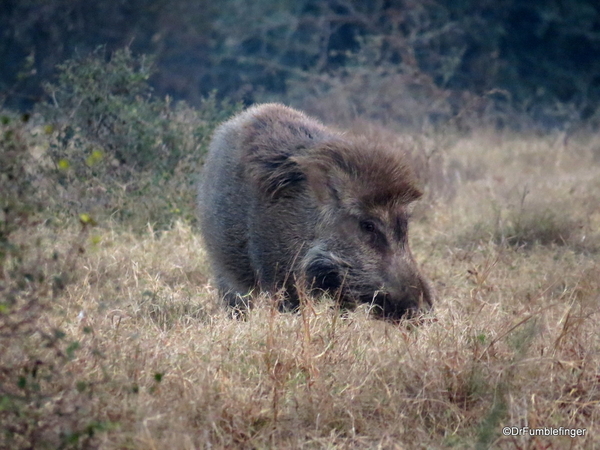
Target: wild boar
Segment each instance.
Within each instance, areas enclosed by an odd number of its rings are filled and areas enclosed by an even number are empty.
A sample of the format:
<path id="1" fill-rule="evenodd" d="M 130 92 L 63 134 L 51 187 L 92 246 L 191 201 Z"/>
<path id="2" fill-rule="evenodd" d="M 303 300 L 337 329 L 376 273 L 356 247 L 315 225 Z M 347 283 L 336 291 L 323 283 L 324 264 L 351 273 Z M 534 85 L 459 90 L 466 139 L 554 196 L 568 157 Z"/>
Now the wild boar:
<path id="1" fill-rule="evenodd" d="M 362 302 L 372 304 L 377 315 L 392 319 L 407 317 L 431 308 L 433 296 L 428 282 L 420 273 L 409 248 L 407 206 L 422 195 L 404 154 L 386 144 L 334 130 L 298 111 L 280 104 L 253 105 L 220 126 L 214 134 L 205 163 L 199 190 L 199 213 L 201 230 L 218 289 L 230 306 L 240 308 L 258 292 L 283 293 L 283 309 L 297 308 L 302 293 L 313 295 L 326 292 L 346 307 Z"/>

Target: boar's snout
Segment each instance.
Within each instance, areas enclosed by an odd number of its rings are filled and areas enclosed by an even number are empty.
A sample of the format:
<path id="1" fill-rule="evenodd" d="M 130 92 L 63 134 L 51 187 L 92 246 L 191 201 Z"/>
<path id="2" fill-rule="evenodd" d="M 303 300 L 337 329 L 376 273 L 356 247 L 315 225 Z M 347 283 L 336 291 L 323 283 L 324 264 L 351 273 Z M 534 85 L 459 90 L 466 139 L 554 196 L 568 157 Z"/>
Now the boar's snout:
<path id="1" fill-rule="evenodd" d="M 371 304 L 376 315 L 387 319 L 396 320 L 415 317 L 432 309 L 433 297 L 429 283 L 412 267 L 392 268 L 388 276 L 384 275 L 382 279 L 359 270 L 341 258 L 316 246 L 307 253 L 303 264 L 305 276 L 313 293 L 326 292 L 338 299 L 342 305 L 350 305 L 358 303 L 366 303 Z M 394 281 L 385 281 L 387 278 Z"/>
<path id="2" fill-rule="evenodd" d="M 433 301 L 431 289 L 427 281 L 423 279 L 420 275 L 416 274 L 415 278 L 409 279 L 404 278 L 401 282 L 397 282 L 392 285 L 388 285 L 383 289 L 374 293 L 372 303 L 376 314 L 388 319 L 397 320 L 404 318 L 412 318 L 431 310 Z"/>

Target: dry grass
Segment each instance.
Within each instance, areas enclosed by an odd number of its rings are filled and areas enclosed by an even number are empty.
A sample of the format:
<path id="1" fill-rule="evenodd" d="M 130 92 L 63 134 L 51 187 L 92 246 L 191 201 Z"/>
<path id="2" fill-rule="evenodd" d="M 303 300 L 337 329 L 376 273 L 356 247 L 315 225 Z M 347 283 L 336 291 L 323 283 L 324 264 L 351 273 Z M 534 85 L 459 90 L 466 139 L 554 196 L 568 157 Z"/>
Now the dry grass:
<path id="1" fill-rule="evenodd" d="M 92 229 L 66 289 L 57 297 L 52 315 L 43 319 L 58 326 L 81 345 L 61 370 L 88 382 L 89 416 L 107 425 L 89 441 L 103 448 L 524 448 L 600 448 L 600 263 L 598 258 L 600 219 L 600 166 L 593 162 L 595 141 L 568 144 L 553 138 L 501 136 L 483 132 L 448 148 L 446 174 L 453 179 L 454 200 L 445 199 L 419 217 L 412 227 L 413 250 L 438 291 L 435 320 L 415 327 L 370 319 L 365 308 L 342 315 L 328 302 L 304 304 L 301 314 L 278 314 L 266 300 L 243 321 L 233 320 L 219 304 L 211 287 L 198 233 L 183 223 L 159 235 L 151 230 L 142 235 L 102 226 Z M 584 437 L 502 437 L 502 426 L 586 428 Z M 79 231 L 65 227 L 43 242 L 65 249 Z M 36 232 L 43 240 L 50 231 L 40 225 Z"/>

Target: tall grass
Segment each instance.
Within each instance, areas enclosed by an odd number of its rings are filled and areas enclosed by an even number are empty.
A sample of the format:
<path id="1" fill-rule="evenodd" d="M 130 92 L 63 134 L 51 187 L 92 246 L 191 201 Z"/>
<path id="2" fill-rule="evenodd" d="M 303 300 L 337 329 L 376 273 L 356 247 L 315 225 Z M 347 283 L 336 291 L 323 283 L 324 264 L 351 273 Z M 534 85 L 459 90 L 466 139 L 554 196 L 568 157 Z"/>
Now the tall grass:
<path id="1" fill-rule="evenodd" d="M 1 435 L 3 446 L 134 448 L 394 448 L 431 447 L 484 448 L 595 447 L 600 445 L 598 368 L 600 364 L 598 229 L 599 168 L 590 163 L 593 148 L 584 142 L 567 150 L 548 139 L 486 133 L 458 139 L 447 149 L 444 170 L 454 170 L 453 199 L 440 197 L 413 223 L 411 239 L 416 258 L 433 281 L 437 293 L 435 320 L 416 327 L 371 319 L 366 308 L 341 313 L 329 302 L 306 299 L 299 314 L 279 313 L 267 297 L 243 320 L 232 319 L 215 294 L 197 232 L 184 220 L 159 233 L 152 229 L 131 231 L 125 221 L 103 220 L 97 225 L 31 223 L 27 228 L 11 231 L 11 242 L 40 242 L 30 248 L 28 255 L 57 255 L 65 262 L 76 241 L 75 255 L 63 288 L 55 290 L 31 334 L 6 337 L 6 322 L 0 322 L 0 336 L 28 352 L 2 352 L 2 422 L 17 424 Z M 585 437 L 502 436 L 503 426 L 586 428 Z M 36 392 L 27 390 L 37 360 L 48 374 Z M 39 330 L 61 330 L 60 339 L 48 346 Z M 12 320 L 26 314 L 9 304 L 1 317 Z M 37 264 L 46 276 L 53 272 L 42 257 Z M 547 209 L 553 219 L 528 219 Z M 29 425 L 18 422 L 26 411 Z"/>
<path id="2" fill-rule="evenodd" d="M 481 127 L 469 134 L 444 131 L 415 136 L 400 135 L 373 123 L 354 124 L 364 132 L 380 134 L 402 147 L 411 157 L 428 193 L 415 211 L 411 234 L 413 252 L 436 290 L 435 318 L 418 326 L 374 320 L 366 307 L 340 312 L 331 301 L 303 298 L 299 314 L 277 312 L 274 300 L 264 296 L 243 320 L 232 319 L 215 292 L 194 221 L 194 177 L 213 126 L 233 107 L 210 98 L 199 111 L 154 99 L 143 89 L 139 63 L 125 53 L 111 62 L 112 78 L 96 77 L 103 65 L 94 60 L 64 65 L 64 78 L 51 90 L 57 101 L 29 118 L 0 113 L 0 448 L 551 448 L 594 448 L 600 446 L 600 339 L 599 330 L 600 168 L 597 161 L 598 140 L 593 136 L 541 136 L 492 132 Z M 503 436 L 504 427 L 585 428 L 584 436 Z M 84 80 L 87 75 L 92 95 L 78 102 L 67 80 Z M 146 93 L 141 99 L 115 87 L 125 79 Z M 155 152 L 167 157 L 175 141 L 178 160 L 150 158 Z"/>

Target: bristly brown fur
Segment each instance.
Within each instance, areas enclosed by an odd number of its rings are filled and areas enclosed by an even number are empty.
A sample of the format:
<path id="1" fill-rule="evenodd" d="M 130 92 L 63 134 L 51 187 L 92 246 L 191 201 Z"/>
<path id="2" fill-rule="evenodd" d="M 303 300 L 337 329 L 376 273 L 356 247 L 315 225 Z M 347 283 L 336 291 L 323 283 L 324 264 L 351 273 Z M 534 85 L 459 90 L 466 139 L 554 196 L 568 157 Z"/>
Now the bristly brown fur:
<path id="1" fill-rule="evenodd" d="M 247 295 L 252 292 L 284 292 L 282 308 L 293 309 L 300 305 L 300 292 L 320 293 L 327 292 L 337 298 L 341 305 L 354 305 L 357 301 L 372 304 L 380 316 L 396 320 L 431 308 L 433 297 L 429 283 L 420 273 L 408 246 L 406 205 L 421 195 L 404 154 L 390 142 L 331 129 L 300 112 L 277 103 L 252 107 L 223 124 L 215 133 L 207 158 L 199 199 L 201 226 L 220 292 L 231 306 L 244 309 L 248 303 Z"/>
<path id="2" fill-rule="evenodd" d="M 283 195 L 289 189 L 303 185 L 308 180 L 316 192 L 324 194 L 326 190 L 333 190 L 338 199 L 348 198 L 367 207 L 378 205 L 392 207 L 397 204 L 405 204 L 418 199 L 421 195 L 415 177 L 402 152 L 384 142 L 373 142 L 362 136 L 347 136 L 336 130 L 325 127 L 320 122 L 283 105 L 266 104 L 244 124 L 242 137 L 246 151 L 244 157 L 249 178 L 257 184 L 258 190 L 273 198 Z"/>
<path id="3" fill-rule="evenodd" d="M 334 190 L 339 200 L 343 202 L 350 201 L 355 202 L 367 208 L 381 206 L 392 208 L 409 203 L 419 198 L 422 194 L 416 183 L 415 177 L 403 154 L 379 142 L 370 142 L 364 137 L 354 137 L 350 140 L 338 140 L 326 142 L 310 150 L 300 163 L 307 167 L 308 176 L 314 183 L 321 184 L 323 189 L 327 188 Z"/>
<path id="4" fill-rule="evenodd" d="M 247 167 L 246 172 L 249 177 L 258 187 L 258 191 L 266 194 L 275 199 L 286 190 L 300 184 L 306 180 L 306 175 L 292 157 L 304 153 L 318 143 L 334 134 L 317 121 L 306 116 L 300 112 L 279 104 L 265 104 L 255 109 L 256 113 L 251 115 L 249 120 L 243 124 L 242 141 L 246 153 L 242 156 Z"/>

